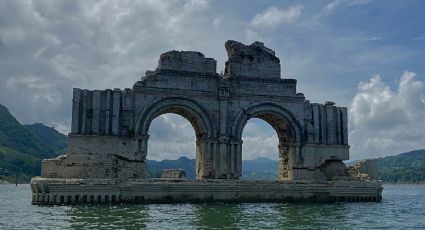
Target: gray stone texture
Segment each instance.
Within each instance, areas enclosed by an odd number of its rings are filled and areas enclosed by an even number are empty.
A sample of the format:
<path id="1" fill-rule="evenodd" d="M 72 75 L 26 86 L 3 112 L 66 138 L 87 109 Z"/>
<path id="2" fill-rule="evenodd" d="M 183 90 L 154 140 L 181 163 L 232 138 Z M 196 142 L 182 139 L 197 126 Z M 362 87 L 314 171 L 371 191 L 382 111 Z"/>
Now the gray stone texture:
<path id="1" fill-rule="evenodd" d="M 216 60 L 205 57 L 202 53 L 190 51 L 171 51 L 161 55 L 157 68 L 153 71 L 147 71 L 145 76 L 128 89 L 100 90 L 73 89 L 72 128 L 69 136 L 70 146 L 68 154 L 55 159 L 44 160 L 42 164 L 42 176 L 50 178 L 69 178 L 116 179 L 147 178 L 145 160 L 148 153 L 149 128 L 153 119 L 165 113 L 173 113 L 183 116 L 192 124 L 196 135 L 196 171 L 197 179 L 238 179 L 242 173 L 242 132 L 248 120 L 252 118 L 258 118 L 267 122 L 276 130 L 279 141 L 279 175 L 281 180 L 333 180 L 341 177 L 339 171 L 343 165 L 342 161 L 349 159 L 349 152 L 347 126 L 347 109 L 329 101 L 324 104 L 312 103 L 305 99 L 304 95 L 296 90 L 297 83 L 296 79 L 280 79 L 280 62 L 273 51 L 259 41 L 247 46 L 237 41 L 229 41 L 224 45 L 229 55 L 224 75 L 216 74 Z"/>

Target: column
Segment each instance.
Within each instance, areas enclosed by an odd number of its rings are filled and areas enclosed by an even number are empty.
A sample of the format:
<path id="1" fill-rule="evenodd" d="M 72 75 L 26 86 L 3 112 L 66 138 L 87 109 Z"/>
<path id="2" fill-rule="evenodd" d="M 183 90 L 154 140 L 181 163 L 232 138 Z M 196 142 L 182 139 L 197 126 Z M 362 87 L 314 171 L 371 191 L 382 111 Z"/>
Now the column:
<path id="1" fill-rule="evenodd" d="M 80 110 L 81 102 L 81 94 L 82 90 L 77 88 L 75 88 L 73 89 L 72 110 L 72 118 L 71 133 L 77 134 L 81 132 L 81 122 L 82 124 L 81 118 L 81 114 L 79 113 L 83 112 Z"/>
<path id="2" fill-rule="evenodd" d="M 100 134 L 100 121 L 101 103 L 101 91 L 99 90 L 95 90 L 93 91 L 92 104 L 93 102 L 92 111 L 93 111 L 92 118 L 92 133 L 95 134 Z"/>
<path id="3" fill-rule="evenodd" d="M 119 89 L 114 89 L 113 94 L 113 98 L 112 119 L 112 134 L 115 135 L 119 135 L 120 133 L 120 119 L 121 101 L 121 93 Z"/>

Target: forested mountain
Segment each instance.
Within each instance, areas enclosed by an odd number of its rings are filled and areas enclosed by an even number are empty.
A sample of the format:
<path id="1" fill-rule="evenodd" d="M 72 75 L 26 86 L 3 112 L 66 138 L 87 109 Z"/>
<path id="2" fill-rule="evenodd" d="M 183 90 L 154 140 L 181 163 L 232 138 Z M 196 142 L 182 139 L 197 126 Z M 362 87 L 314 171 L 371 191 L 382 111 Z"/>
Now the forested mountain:
<path id="1" fill-rule="evenodd" d="M 400 154 L 395 156 L 389 156 L 378 159 L 379 176 L 384 182 L 393 183 L 425 183 L 425 149 L 422 149 Z"/>
<path id="2" fill-rule="evenodd" d="M 6 107 L 0 104 L 0 179 L 11 181 L 15 179 L 16 173 L 21 181 L 28 182 L 31 177 L 40 174 L 41 159 L 54 157 L 66 150 L 68 145 L 67 137 L 54 129 L 39 123 L 31 125 L 21 125 L 13 116 Z"/>
<path id="3" fill-rule="evenodd" d="M 278 162 L 267 158 L 259 158 L 252 160 L 243 160 L 243 174 L 241 179 L 276 179 L 278 170 Z M 186 173 L 186 177 L 193 180 L 196 176 L 195 170 L 196 166 L 196 162 L 195 159 L 190 159 L 184 156 L 183 156 L 175 160 L 166 160 L 158 161 L 148 160 L 147 165 L 149 176 L 153 178 L 159 178 L 162 170 L 167 169 L 183 169 Z"/>
<path id="4" fill-rule="evenodd" d="M 425 183 L 425 149 L 421 150 L 417 150 L 393 156 L 382 157 L 377 159 L 379 178 L 385 183 Z M 241 179 L 277 179 L 278 167 L 278 162 L 267 158 L 259 158 L 252 160 L 244 160 L 242 165 L 243 169 L 243 174 Z M 188 178 L 195 178 L 195 160 L 183 157 L 176 160 L 168 160 L 157 162 L 156 160 L 155 164 L 148 164 L 148 168 L 151 176 L 159 177 L 161 169 L 172 168 L 180 168 L 185 170 Z"/>

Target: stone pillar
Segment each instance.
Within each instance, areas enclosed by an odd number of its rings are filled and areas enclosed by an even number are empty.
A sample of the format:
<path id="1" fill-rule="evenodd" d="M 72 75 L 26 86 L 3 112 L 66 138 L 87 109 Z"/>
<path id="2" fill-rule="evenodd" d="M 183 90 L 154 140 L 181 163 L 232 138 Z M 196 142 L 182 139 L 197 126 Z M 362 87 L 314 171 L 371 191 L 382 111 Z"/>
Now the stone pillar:
<path id="1" fill-rule="evenodd" d="M 82 122 L 80 113 L 82 112 L 80 108 L 81 106 L 81 94 L 82 90 L 75 88 L 73 89 L 72 110 L 72 118 L 71 133 L 77 134 L 81 132 L 81 124 Z"/>
<path id="2" fill-rule="evenodd" d="M 327 131 L 326 129 L 327 137 L 327 144 L 336 144 L 336 134 L 335 115 L 335 107 L 331 105 L 325 105 L 326 113 L 326 125 Z"/>
<path id="3" fill-rule="evenodd" d="M 218 173 L 215 177 L 221 179 L 226 179 L 230 178 L 230 157 L 229 138 L 229 134 L 227 133 L 228 119 L 229 82 L 227 81 L 220 81 L 218 90 L 219 92 L 219 106 L 220 118 L 219 141 L 219 168 Z"/>
<path id="4" fill-rule="evenodd" d="M 143 135 L 135 137 L 137 138 L 137 142 L 138 148 L 137 146 L 137 151 L 134 156 L 135 161 L 132 166 L 133 170 L 133 176 L 136 178 L 147 178 L 148 176 L 146 162 L 145 162 L 148 150 L 148 141 L 150 136 L 148 135 Z"/>
<path id="5" fill-rule="evenodd" d="M 227 136 L 221 136 L 219 139 L 219 172 L 217 176 L 218 179 L 228 179 L 230 175 L 229 175 L 230 161 L 229 163 L 228 154 L 229 140 Z"/>
<path id="6" fill-rule="evenodd" d="M 290 145 L 289 147 L 288 143 L 280 143 L 278 144 L 279 156 L 279 164 L 278 171 L 279 169 L 278 178 L 281 179 L 289 179 L 289 169 L 290 171 L 289 164 L 289 157 Z"/>
<path id="7" fill-rule="evenodd" d="M 109 135 L 111 134 L 112 118 L 112 91 L 109 89 L 107 89 L 106 92 L 105 112 L 105 131 L 103 132 L 107 135 Z"/>
<path id="8" fill-rule="evenodd" d="M 239 178 L 242 174 L 242 151 L 241 153 L 242 145 L 242 141 L 240 140 L 234 140 L 230 141 L 230 173 L 231 179 L 239 179 Z"/>
<path id="9" fill-rule="evenodd" d="M 148 151 L 148 142 L 150 135 L 140 135 L 142 136 L 137 136 L 138 142 L 138 150 L 135 155 L 135 160 L 140 161 L 145 161 Z"/>
<path id="10" fill-rule="evenodd" d="M 89 133 L 88 128 L 88 118 L 87 113 L 88 109 L 89 95 L 89 91 L 87 90 L 83 90 L 82 109 L 81 107 L 82 111 L 81 126 L 82 126 L 81 130 L 81 134 L 87 134 Z"/>
<path id="11" fill-rule="evenodd" d="M 342 122 L 341 120 L 342 126 L 342 144 L 347 145 L 348 143 L 348 129 L 347 124 L 348 126 L 347 115 L 347 108 L 343 107 L 342 109 L 341 107 L 342 118 Z"/>
<path id="12" fill-rule="evenodd" d="M 93 110 L 92 119 L 92 133 L 95 134 L 100 134 L 100 122 L 101 104 L 101 91 L 99 90 L 94 90 L 92 100 L 93 98 L 92 104 L 93 102 L 92 112 Z"/>
<path id="13" fill-rule="evenodd" d="M 313 116 L 312 120 L 313 118 L 314 134 L 314 142 L 318 144 L 320 143 L 320 129 L 319 110 L 319 105 L 317 104 L 312 104 Z"/>
<path id="14" fill-rule="evenodd" d="M 113 94 L 113 98 L 112 120 L 112 134 L 115 135 L 119 135 L 120 133 L 120 120 L 121 102 L 121 93 L 119 89 L 114 89 Z"/>
<path id="15" fill-rule="evenodd" d="M 196 142 L 196 178 L 199 179 L 210 179 L 214 177 L 213 162 L 214 152 L 214 140 L 208 139 L 198 139 Z"/>

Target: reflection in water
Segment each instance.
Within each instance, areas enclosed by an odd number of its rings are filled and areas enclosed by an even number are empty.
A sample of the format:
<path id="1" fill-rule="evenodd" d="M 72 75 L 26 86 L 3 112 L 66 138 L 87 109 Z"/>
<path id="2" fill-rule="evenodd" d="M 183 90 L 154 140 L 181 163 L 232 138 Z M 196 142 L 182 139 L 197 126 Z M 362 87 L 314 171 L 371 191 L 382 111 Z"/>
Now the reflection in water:
<path id="1" fill-rule="evenodd" d="M 149 210 L 147 206 L 140 205 L 126 206 L 114 206 L 101 205 L 97 206 L 74 206 L 70 207 L 67 211 L 68 216 L 70 216 L 71 227 L 79 229 L 82 228 L 96 228 L 94 229 L 103 228 L 145 228 L 146 224 L 149 219 Z"/>
<path id="2" fill-rule="evenodd" d="M 240 218 L 241 214 L 240 205 L 234 204 L 212 203 L 214 204 L 199 204 L 195 206 L 196 220 L 196 226 L 201 229 L 215 229 L 232 228 L 236 228 L 239 222 L 240 222 Z"/>
<path id="3" fill-rule="evenodd" d="M 349 209 L 347 205 L 340 203 L 333 203 L 329 204 L 321 203 L 286 203 L 279 206 L 280 220 L 279 220 L 281 227 L 294 227 L 303 229 L 332 228 L 338 228 L 334 223 L 341 222 L 346 222 L 347 216 L 349 213 Z"/>
<path id="4" fill-rule="evenodd" d="M 43 206 L 31 205 L 31 191 L 29 185 L 16 186 L 12 185 L 0 185 L 0 229 L 157 229 L 275 229 L 383 229 L 425 229 L 425 219 L 420 217 L 425 216 L 425 185 L 385 185 L 384 198 L 381 203 L 279 203 L 225 204 L 221 203 L 203 204 L 164 204 L 101 206 Z"/>

